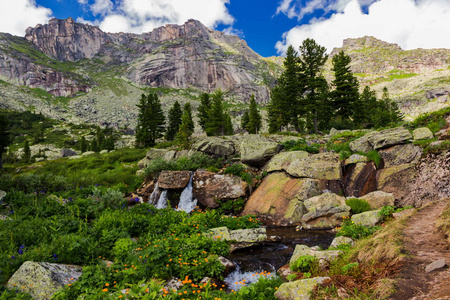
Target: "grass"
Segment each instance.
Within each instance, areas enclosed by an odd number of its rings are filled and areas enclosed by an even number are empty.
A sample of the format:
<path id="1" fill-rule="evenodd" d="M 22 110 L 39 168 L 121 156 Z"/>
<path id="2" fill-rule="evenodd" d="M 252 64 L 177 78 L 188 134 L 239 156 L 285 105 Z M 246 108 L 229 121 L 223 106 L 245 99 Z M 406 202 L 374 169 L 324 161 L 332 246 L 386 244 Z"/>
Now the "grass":
<path id="1" fill-rule="evenodd" d="M 442 200 L 444 201 L 448 201 L 447 207 L 445 209 L 441 214 L 437 220 L 436 223 L 435 227 L 438 232 L 442 234 L 446 237 L 448 242 L 450 243 L 450 198 L 449 198 Z"/>

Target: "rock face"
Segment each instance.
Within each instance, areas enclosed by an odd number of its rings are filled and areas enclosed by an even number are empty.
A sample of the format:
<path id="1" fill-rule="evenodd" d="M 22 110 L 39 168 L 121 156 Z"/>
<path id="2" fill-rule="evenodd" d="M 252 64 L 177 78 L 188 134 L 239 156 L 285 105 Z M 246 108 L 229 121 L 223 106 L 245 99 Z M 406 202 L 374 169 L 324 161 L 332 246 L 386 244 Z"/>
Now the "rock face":
<path id="1" fill-rule="evenodd" d="M 306 210 L 303 204 L 304 199 L 312 197 L 321 193 L 321 183 L 317 180 L 292 178 L 282 172 L 278 172 L 270 174 L 264 178 L 262 183 L 251 195 L 242 213 L 243 215 L 252 214 L 257 215 L 262 221 L 270 224 L 283 225 L 297 225 L 301 223 L 301 219 Z"/>
<path id="2" fill-rule="evenodd" d="M 374 150 L 385 148 L 396 145 L 405 143 L 413 138 L 411 134 L 407 129 L 400 127 L 395 128 L 383 130 L 372 135 L 368 137 L 368 141 Z"/>
<path id="3" fill-rule="evenodd" d="M 194 144 L 192 148 L 196 151 L 202 152 L 208 155 L 212 155 L 221 157 L 225 157 L 235 154 L 235 146 L 232 141 L 226 140 L 216 137 L 208 137 L 198 141 L 198 142 Z"/>
<path id="4" fill-rule="evenodd" d="M 284 171 L 293 177 L 331 180 L 339 180 L 341 176 L 341 167 L 339 157 L 339 155 L 335 153 L 322 153 L 311 155 L 304 151 L 295 151 L 291 152 L 281 153 L 273 157 L 268 163 L 264 169 L 268 172 L 279 171 Z"/>
<path id="5" fill-rule="evenodd" d="M 357 197 L 364 195 L 368 193 L 376 190 L 377 185 L 376 178 L 377 170 L 375 164 L 371 162 L 366 163 L 362 162 L 347 165 L 344 174 L 343 178 L 344 190 L 346 196 L 348 197 L 352 196 Z"/>
<path id="6" fill-rule="evenodd" d="M 194 173 L 193 182 L 193 196 L 203 205 L 210 208 L 216 208 L 220 205 L 216 200 L 222 200 L 235 199 L 246 195 L 248 184 L 239 177 L 231 175 L 221 175 L 211 172 L 198 170 Z"/>
<path id="7" fill-rule="evenodd" d="M 317 277 L 315 278 L 305 279 L 292 282 L 284 283 L 281 285 L 275 293 L 275 297 L 280 300 L 310 300 L 310 294 L 314 289 L 317 285 L 321 284 L 330 279 L 329 277 Z"/>
<path id="8" fill-rule="evenodd" d="M 280 145 L 276 142 L 268 139 L 259 135 L 250 135 L 242 141 L 240 145 L 241 161 L 246 164 L 256 167 L 261 167 L 265 165 L 267 161 L 280 151 L 281 149 Z"/>
<path id="9" fill-rule="evenodd" d="M 359 224 L 365 226 L 373 226 L 377 225 L 383 221 L 383 216 L 379 215 L 380 210 L 377 210 L 373 211 L 369 211 L 358 214 L 352 215 L 351 219 L 355 224 Z"/>
<path id="10" fill-rule="evenodd" d="M 394 166 L 398 166 L 404 164 L 408 164 L 410 163 L 417 164 L 423 152 L 422 148 L 415 146 L 411 144 L 407 144 L 405 145 L 399 145 L 395 146 L 385 149 L 379 151 L 380 156 L 383 160 L 384 168 L 389 168 Z"/>
<path id="11" fill-rule="evenodd" d="M 191 172 L 189 171 L 164 171 L 162 172 L 161 172 L 158 178 L 158 184 L 159 188 L 166 189 L 184 189 L 188 184 L 191 176 Z"/>
<path id="12" fill-rule="evenodd" d="M 15 272 L 6 285 L 11 289 L 15 289 L 17 287 L 26 287 L 20 290 L 30 294 L 35 299 L 50 299 L 53 294 L 68 284 L 77 280 L 82 275 L 82 267 L 69 265 L 54 264 L 43 262 L 34 262 L 28 261 L 23 263 L 21 267 Z"/>
<path id="13" fill-rule="evenodd" d="M 308 212 L 302 218 L 302 222 L 306 224 L 307 227 L 312 228 L 331 228 L 337 225 L 341 224 L 344 216 L 349 216 L 351 208 L 345 204 L 345 198 L 337 195 L 333 193 L 324 193 L 324 194 L 305 200 L 304 204 Z"/>

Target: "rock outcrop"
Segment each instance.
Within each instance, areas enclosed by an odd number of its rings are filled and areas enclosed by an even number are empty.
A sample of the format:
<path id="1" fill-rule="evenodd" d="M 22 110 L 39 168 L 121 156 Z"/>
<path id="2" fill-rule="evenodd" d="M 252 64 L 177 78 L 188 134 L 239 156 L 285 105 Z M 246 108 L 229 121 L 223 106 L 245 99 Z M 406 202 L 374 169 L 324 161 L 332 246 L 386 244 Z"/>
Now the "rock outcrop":
<path id="1" fill-rule="evenodd" d="M 314 289 L 318 285 L 323 283 L 331 279 L 328 277 L 317 277 L 313 278 L 301 280 L 285 283 L 281 285 L 275 293 L 275 297 L 280 300 L 307 300 L 311 299 L 310 294 Z"/>
<path id="2" fill-rule="evenodd" d="M 184 189 L 188 184 L 190 180 L 191 175 L 191 171 L 162 171 L 158 177 L 158 187 L 166 190 L 175 189 Z"/>
<path id="3" fill-rule="evenodd" d="M 323 268 L 327 266 L 333 261 L 337 259 L 342 252 L 343 251 L 338 250 L 334 250 L 320 251 L 305 245 L 296 245 L 294 252 L 290 260 L 290 264 L 294 264 L 301 256 L 304 256 L 309 255 L 315 257 L 319 261 L 319 265 Z"/>
<path id="4" fill-rule="evenodd" d="M 281 146 L 278 143 L 274 141 L 259 135 L 250 135 L 245 137 L 240 144 L 240 156 L 241 162 L 248 165 L 256 167 L 262 167 L 276 154 L 281 150 Z"/>
<path id="5" fill-rule="evenodd" d="M 337 195 L 333 193 L 324 193 L 324 194 L 314 197 L 308 199 L 303 202 L 308 212 L 302 217 L 302 221 L 305 225 L 306 228 L 314 228 L 318 229 L 331 228 L 342 223 L 344 217 L 349 216 L 351 208 L 345 204 L 345 198 Z"/>

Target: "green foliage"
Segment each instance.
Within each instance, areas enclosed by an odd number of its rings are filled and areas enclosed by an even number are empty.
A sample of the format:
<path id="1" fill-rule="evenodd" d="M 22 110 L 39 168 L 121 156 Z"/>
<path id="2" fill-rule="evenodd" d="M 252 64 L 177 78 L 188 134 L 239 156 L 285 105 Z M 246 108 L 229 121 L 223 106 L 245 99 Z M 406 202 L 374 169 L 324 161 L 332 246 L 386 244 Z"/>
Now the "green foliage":
<path id="1" fill-rule="evenodd" d="M 345 218 L 344 216 L 344 220 L 342 226 L 337 233 L 336 236 L 346 236 L 351 238 L 355 240 L 358 239 L 364 238 L 371 235 L 381 227 L 377 226 L 368 226 L 368 227 L 358 224 L 354 224 L 353 221 L 349 218 Z"/>
<path id="2" fill-rule="evenodd" d="M 182 113 L 181 107 L 178 101 L 176 101 L 170 109 L 168 115 L 168 125 L 166 130 L 166 134 L 165 138 L 169 141 L 173 141 L 175 138 L 175 136 L 179 130 L 180 126 L 182 122 L 182 117 L 183 111 Z"/>
<path id="3" fill-rule="evenodd" d="M 136 147 L 150 147 L 155 145 L 157 139 L 161 138 L 165 129 L 164 127 L 165 123 L 165 118 L 161 106 L 160 102 L 157 95 L 153 93 L 149 93 L 147 96 L 142 94 L 139 104 L 137 105 L 139 109 L 138 122 L 136 129 Z"/>
<path id="4" fill-rule="evenodd" d="M 11 140 L 9 134 L 9 123 L 7 117 L 4 115 L 0 114 L 0 165 L 0 169 L 3 169 L 3 158 L 2 160 L 3 155 L 6 151 L 7 146 L 10 144 Z"/>
<path id="5" fill-rule="evenodd" d="M 249 122 L 249 114 L 248 110 L 246 110 L 243 115 L 241 119 L 241 129 L 247 130 L 246 129 Z"/>
<path id="6" fill-rule="evenodd" d="M 290 274 L 285 278 L 289 281 L 293 281 L 296 280 L 298 276 L 296 275 L 298 274 L 296 274 L 292 273 L 294 274 Z"/>
<path id="7" fill-rule="evenodd" d="M 26 163 L 30 162 L 31 156 L 31 151 L 28 140 L 26 140 L 25 143 L 23 152 L 23 156 L 22 158 L 25 163 Z"/>
<path id="8" fill-rule="evenodd" d="M 253 177 L 251 173 L 248 172 L 242 164 L 234 164 L 229 166 L 224 170 L 224 174 L 232 174 L 240 177 L 250 185 L 252 185 L 253 181 Z"/>
<path id="9" fill-rule="evenodd" d="M 223 213 L 230 213 L 237 214 L 241 212 L 244 209 L 246 201 L 242 198 L 236 198 L 238 199 L 227 200 L 229 201 L 224 201 L 219 203 L 220 207 L 219 206 L 219 211 Z"/>
<path id="10" fill-rule="evenodd" d="M 258 133 L 261 128 L 262 124 L 262 119 L 260 114 L 258 110 L 254 95 L 252 94 L 250 101 L 248 117 L 248 121 L 245 127 L 249 133 L 254 134 Z"/>
<path id="11" fill-rule="evenodd" d="M 201 128 L 205 131 L 206 131 L 206 127 L 208 120 L 209 116 L 209 112 L 211 108 L 211 102 L 210 95 L 206 93 L 203 93 L 200 97 L 200 104 L 198 108 L 198 112 L 199 124 Z"/>
<path id="12" fill-rule="evenodd" d="M 351 207 L 351 213 L 354 214 L 358 214 L 366 211 L 370 211 L 371 209 L 370 205 L 366 200 L 357 198 L 350 198 L 345 201 L 346 205 Z"/>
<path id="13" fill-rule="evenodd" d="M 309 153 L 319 153 L 319 151 L 322 145 L 314 142 L 315 141 L 307 141 L 301 138 L 296 141 L 294 140 L 289 140 L 282 143 L 283 148 L 287 151 L 305 151 Z"/>
<path id="14" fill-rule="evenodd" d="M 444 127 L 446 123 L 445 119 L 449 116 L 450 116 L 450 107 L 448 107 L 437 111 L 420 115 L 411 123 L 411 128 L 427 127 L 434 133 L 438 131 Z"/>
<path id="15" fill-rule="evenodd" d="M 136 243 L 131 240 L 130 238 L 121 238 L 116 241 L 112 250 L 112 254 L 116 259 L 121 260 L 125 260 L 132 251 L 132 250 L 136 248 Z"/>
<path id="16" fill-rule="evenodd" d="M 298 258 L 295 262 L 291 263 L 289 267 L 293 271 L 306 272 L 317 273 L 319 269 L 319 262 L 317 258 L 311 255 L 303 255 Z"/>
<path id="17" fill-rule="evenodd" d="M 388 217 L 392 217 L 392 215 L 395 211 L 395 206 L 389 205 L 387 205 L 382 208 L 379 213 L 380 216 Z"/>
<path id="18" fill-rule="evenodd" d="M 219 88 L 212 96 L 212 101 L 208 109 L 206 106 L 207 102 L 206 97 L 202 96 L 201 101 L 206 103 L 205 106 L 199 106 L 202 108 L 199 112 L 200 124 L 201 125 L 205 122 L 204 128 L 208 136 L 218 136 L 229 135 L 233 134 L 233 131 L 230 114 L 224 109 L 223 102 L 223 93 Z M 206 115 L 206 119 L 201 120 L 204 118 L 203 113 L 207 114 Z"/>
<path id="19" fill-rule="evenodd" d="M 376 150 L 372 150 L 365 154 L 369 160 L 374 162 L 377 168 L 379 168 L 382 161 L 381 155 Z"/>

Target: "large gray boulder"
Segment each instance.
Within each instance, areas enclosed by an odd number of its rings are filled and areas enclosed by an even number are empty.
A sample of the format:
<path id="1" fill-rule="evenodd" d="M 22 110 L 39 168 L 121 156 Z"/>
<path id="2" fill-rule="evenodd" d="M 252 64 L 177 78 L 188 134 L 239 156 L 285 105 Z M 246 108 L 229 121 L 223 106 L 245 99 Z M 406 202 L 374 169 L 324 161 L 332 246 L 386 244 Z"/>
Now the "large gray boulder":
<path id="1" fill-rule="evenodd" d="M 372 150 L 374 150 L 373 149 L 368 139 L 372 136 L 376 134 L 378 132 L 369 132 L 363 136 L 349 143 L 349 145 L 350 149 L 354 152 L 359 152 L 366 153 Z"/>
<path id="2" fill-rule="evenodd" d="M 305 279 L 291 282 L 283 283 L 278 289 L 275 293 L 275 297 L 280 300 L 307 300 L 311 299 L 310 295 L 317 285 L 321 284 L 330 279 L 329 277 L 314 277 L 316 278 Z"/>
<path id="3" fill-rule="evenodd" d="M 330 250 L 322 251 L 309 247 L 305 245 L 296 245 L 294 252 L 290 260 L 290 264 L 293 264 L 302 256 L 310 255 L 318 259 L 320 267 L 325 267 L 329 265 L 332 261 L 336 260 L 342 252 L 343 251 L 337 250 Z"/>
<path id="4" fill-rule="evenodd" d="M 52 295 L 66 286 L 76 281 L 82 274 L 82 267 L 80 266 L 58 264 L 54 264 L 45 262 L 39 262 L 25 261 L 22 265 L 13 275 L 7 283 L 8 288 L 15 289 L 19 287 L 21 291 L 28 293 L 35 299 L 42 300 L 51 299 Z"/>
<path id="5" fill-rule="evenodd" d="M 205 153 L 205 154 L 223 157 L 230 156 L 235 154 L 235 146 L 233 142 L 228 140 L 217 137 L 207 137 L 196 142 L 192 147 L 193 150 Z"/>
<path id="6" fill-rule="evenodd" d="M 250 247 L 257 245 L 267 240 L 266 228 L 242 229 L 234 230 L 230 230 L 226 227 L 216 227 L 218 228 L 213 228 L 208 231 L 204 235 L 215 240 L 230 241 L 232 242 L 231 251 L 233 251 Z"/>
<path id="7" fill-rule="evenodd" d="M 166 153 L 169 152 L 168 150 L 164 149 L 156 149 L 152 148 L 147 151 L 146 155 L 143 159 L 138 162 L 138 167 L 141 169 L 143 169 L 147 167 L 153 159 L 159 158 L 163 158 Z"/>
<path id="8" fill-rule="evenodd" d="M 347 245 L 354 246 L 354 242 L 351 238 L 343 236 L 338 236 L 340 237 L 335 237 L 330 245 L 330 249 L 332 247 L 337 247 L 341 245 Z"/>
<path id="9" fill-rule="evenodd" d="M 161 172 L 158 178 L 158 184 L 159 188 L 166 189 L 184 189 L 188 184 L 190 180 L 191 175 L 191 171 L 164 171 L 162 172 Z"/>
<path id="10" fill-rule="evenodd" d="M 414 140 L 416 141 L 419 140 L 424 140 L 433 139 L 434 137 L 434 136 L 430 129 L 426 127 L 421 127 L 423 128 L 418 128 L 413 131 Z"/>
<path id="11" fill-rule="evenodd" d="M 77 152 L 71 149 L 61 149 L 61 157 L 71 157 L 77 155 Z"/>
<path id="12" fill-rule="evenodd" d="M 371 207 L 372 210 L 380 209 L 381 208 L 388 205 L 394 205 L 395 199 L 394 194 L 381 191 L 375 191 L 358 198 L 360 198 L 367 201 Z"/>
<path id="13" fill-rule="evenodd" d="M 369 136 L 368 141 L 374 150 L 382 149 L 388 147 L 406 143 L 412 139 L 412 135 L 406 128 L 402 127 L 394 128 L 383 130 Z"/>
<path id="14" fill-rule="evenodd" d="M 281 150 L 281 146 L 276 142 L 272 140 L 266 138 L 260 135 L 250 135 L 241 141 L 240 146 L 241 162 L 249 165 L 255 167 L 261 167 L 265 165 L 271 158 Z"/>
<path id="15" fill-rule="evenodd" d="M 342 223 L 344 216 L 349 216 L 351 208 L 345 204 L 345 198 L 337 195 L 333 193 L 322 193 L 324 194 L 314 197 L 310 198 L 304 201 L 304 205 L 309 213 L 304 214 L 301 221 L 305 224 L 306 228 L 331 228 Z"/>
<path id="16" fill-rule="evenodd" d="M 281 153 L 273 157 L 268 163 L 265 168 L 266 172 L 284 171 L 293 177 L 332 180 L 339 180 L 341 177 L 341 166 L 338 153 L 320 153 L 311 155 L 304 151 L 293 151 L 291 152 L 287 152 Z"/>
<path id="17" fill-rule="evenodd" d="M 384 217 L 383 216 L 379 214 L 380 210 L 375 210 L 373 211 L 369 211 L 358 214 L 353 215 L 351 218 L 354 224 L 357 224 L 365 226 L 375 226 L 379 224 L 383 221 Z"/>
<path id="18" fill-rule="evenodd" d="M 399 165 L 412 163 L 417 165 L 423 152 L 422 148 L 418 146 L 411 144 L 407 144 L 403 145 L 398 145 L 385 149 L 378 151 L 384 163 L 384 168 L 388 168 Z"/>

